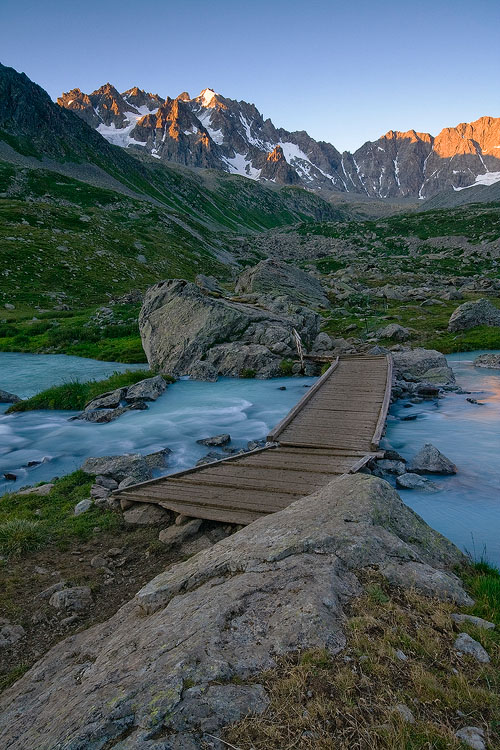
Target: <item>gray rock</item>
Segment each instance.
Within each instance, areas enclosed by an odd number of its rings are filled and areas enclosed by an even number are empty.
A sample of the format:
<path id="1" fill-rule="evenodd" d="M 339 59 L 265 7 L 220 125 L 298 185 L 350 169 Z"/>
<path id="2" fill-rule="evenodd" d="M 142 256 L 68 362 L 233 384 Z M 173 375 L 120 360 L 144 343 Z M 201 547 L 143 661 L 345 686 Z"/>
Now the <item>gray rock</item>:
<path id="1" fill-rule="evenodd" d="M 396 486 L 403 489 L 415 489 L 430 492 L 435 492 L 439 491 L 439 487 L 432 481 L 415 473 L 406 472 L 406 473 L 396 477 Z"/>
<path id="2" fill-rule="evenodd" d="M 77 516 L 82 514 L 86 512 L 91 508 L 93 503 L 90 497 L 82 500 L 77 503 L 74 509 L 74 515 Z"/>
<path id="3" fill-rule="evenodd" d="M 450 318 L 448 326 L 448 330 L 452 332 L 456 331 L 467 330 L 481 325 L 492 326 L 500 326 L 500 310 L 496 307 L 485 297 L 475 301 L 467 301 L 454 310 Z"/>
<path id="4" fill-rule="evenodd" d="M 150 470 L 157 469 L 163 469 L 167 464 L 167 457 L 171 454 L 172 450 L 168 448 L 164 448 L 160 450 L 150 454 L 145 455 L 145 459 L 146 463 Z"/>
<path id="5" fill-rule="evenodd" d="M 25 630 L 21 625 L 13 624 L 8 620 L 4 618 L 0 618 L 0 648 L 7 648 L 15 644 L 25 636 Z"/>
<path id="6" fill-rule="evenodd" d="M 325 332 L 320 332 L 314 341 L 312 345 L 312 351 L 321 353 L 327 351 L 333 351 L 332 340 L 329 335 Z"/>
<path id="7" fill-rule="evenodd" d="M 320 317 L 306 308 L 291 306 L 289 302 L 272 300 L 266 301 L 267 308 L 248 305 L 206 295 L 195 285 L 182 280 L 168 280 L 155 285 L 147 291 L 139 318 L 139 325 L 144 349 L 151 367 L 177 375 L 187 375 L 195 363 L 205 360 L 220 375 L 239 375 L 241 369 L 255 369 L 257 375 L 268 376 L 270 362 L 278 373 L 283 353 L 278 356 L 272 353 L 272 346 L 284 343 L 290 352 L 295 350 L 294 328 L 299 332 L 307 350 L 319 332 Z M 240 349 L 239 364 L 235 366 L 234 359 Z M 232 345 L 229 350 L 220 349 L 221 344 Z"/>
<path id="8" fill-rule="evenodd" d="M 223 294 L 224 290 L 220 286 L 216 278 L 212 276 L 207 276 L 203 274 L 197 274 L 195 277 L 195 284 L 201 288 L 209 292 Z"/>
<path id="9" fill-rule="evenodd" d="M 475 367 L 483 368 L 500 369 L 500 354 L 483 354 L 476 357 L 473 363 Z"/>
<path id="10" fill-rule="evenodd" d="M 193 363 L 189 369 L 188 374 L 193 380 L 196 380 L 208 382 L 216 382 L 218 379 L 218 373 L 214 366 L 205 361 L 198 360 Z"/>
<path id="11" fill-rule="evenodd" d="M 202 519 L 193 519 L 181 525 L 174 525 L 162 530 L 159 535 L 159 540 L 167 545 L 172 546 L 180 544 L 198 532 L 202 523 Z"/>
<path id="12" fill-rule="evenodd" d="M 490 622 L 479 617 L 467 614 L 455 613 L 451 615 L 453 621 L 460 624 L 466 622 L 467 622 L 479 628 L 489 630 L 495 628 L 495 623 Z"/>
<path id="13" fill-rule="evenodd" d="M 158 375 L 151 378 L 145 379 L 127 388 L 124 397 L 125 401 L 128 403 L 139 401 L 154 401 L 167 389 L 167 383 L 161 375 Z"/>
<path id="14" fill-rule="evenodd" d="M 395 652 L 396 657 L 401 661 L 403 661 L 403 662 L 408 660 L 408 657 L 402 650 L 398 649 Z"/>
<path id="15" fill-rule="evenodd" d="M 283 357 L 275 355 L 267 346 L 259 344 L 244 344 L 231 342 L 214 346 L 207 355 L 207 362 L 219 374 L 232 377 L 247 377 L 252 373 L 254 377 L 263 378 L 278 377 L 281 373 L 280 367 Z"/>
<path id="16" fill-rule="evenodd" d="M 128 406 L 111 409 L 104 408 L 92 409 L 89 408 L 78 415 L 70 418 L 71 421 L 76 420 L 81 420 L 96 423 L 108 423 L 118 418 L 127 412 L 139 409 L 140 411 L 148 408 L 144 402 L 137 402 Z"/>
<path id="17" fill-rule="evenodd" d="M 237 293 L 250 294 L 254 293 L 275 296 L 286 296 L 296 303 L 316 307 L 329 307 L 328 299 L 320 281 L 309 274 L 287 263 L 273 259 L 261 260 L 256 266 L 247 269 L 240 275 L 235 288 Z"/>
<path id="18" fill-rule="evenodd" d="M 169 519 L 170 515 L 168 511 L 158 505 L 146 503 L 134 504 L 136 505 L 123 513 L 123 518 L 126 523 L 138 525 L 151 525 L 163 523 Z"/>
<path id="19" fill-rule="evenodd" d="M 394 707 L 394 711 L 406 722 L 411 724 L 415 724 L 415 718 L 413 714 L 409 708 L 404 704 L 398 704 Z"/>
<path id="20" fill-rule="evenodd" d="M 91 488 L 90 494 L 92 499 L 105 499 L 109 497 L 111 493 L 111 490 L 99 484 L 94 484 Z"/>
<path id="21" fill-rule="evenodd" d="M 406 467 L 403 461 L 387 459 L 379 459 L 376 463 L 376 468 L 380 470 L 383 473 L 387 473 L 395 475 L 403 475 L 406 471 Z"/>
<path id="22" fill-rule="evenodd" d="M 28 488 L 17 493 L 17 494 L 22 495 L 29 495 L 48 496 L 54 486 L 54 483 L 47 483 L 42 485 Z"/>
<path id="23" fill-rule="evenodd" d="M 455 736 L 473 750 L 486 750 L 486 744 L 484 740 L 484 732 L 481 728 L 470 726 L 461 729 L 456 732 Z"/>
<path id="24" fill-rule="evenodd" d="M 406 349 L 397 352 L 393 352 L 394 368 L 396 377 L 405 380 L 408 374 L 413 381 L 449 384 L 455 384 L 455 378 L 452 370 L 448 365 L 445 356 L 441 353 L 435 350 L 429 350 L 422 348 L 416 348 L 414 349 Z"/>
<path id="25" fill-rule="evenodd" d="M 451 573 L 437 570 L 425 563 L 411 561 L 404 563 L 390 563 L 380 568 L 381 573 L 386 577 L 389 582 L 399 586 L 408 587 L 413 587 L 428 596 L 436 597 L 444 601 L 452 601 L 463 606 L 471 606 L 474 602 L 464 590 L 459 579 Z"/>
<path id="26" fill-rule="evenodd" d="M 454 648 L 457 652 L 473 656 L 479 663 L 490 663 L 490 658 L 488 654 L 481 644 L 472 638 L 466 633 L 460 633 L 454 643 Z"/>
<path id="27" fill-rule="evenodd" d="M 50 597 L 49 604 L 59 610 L 63 609 L 69 611 L 82 611 L 88 609 L 92 603 L 92 598 L 91 589 L 86 586 L 77 587 L 64 589 L 57 591 Z"/>
<path id="28" fill-rule="evenodd" d="M 4 390 L 0 389 L 0 403 L 17 403 L 21 401 L 21 398 L 16 395 Z"/>
<path id="29" fill-rule="evenodd" d="M 207 446 L 221 446 L 225 445 L 230 442 L 231 438 L 229 434 L 225 433 L 226 434 L 221 434 L 214 436 L 202 439 L 195 441 L 199 444 Z"/>
<path id="30" fill-rule="evenodd" d="M 126 488 L 134 485 L 137 484 L 137 480 L 133 477 L 129 476 L 126 476 L 118 485 L 118 490 L 122 490 Z M 126 498 L 122 498 L 123 501 Z M 130 507 L 132 506 L 127 506 Z"/>
<path id="31" fill-rule="evenodd" d="M 4 306 L 4 308 L 11 311 L 15 309 L 15 305 L 11 303 L 5 303 Z"/>
<path id="32" fill-rule="evenodd" d="M 118 482 L 110 477 L 108 477 L 101 475 L 96 475 L 96 484 L 100 485 L 105 488 L 111 490 L 118 489 Z"/>
<path id="33" fill-rule="evenodd" d="M 392 323 L 383 328 L 379 329 L 376 333 L 377 337 L 401 342 L 407 340 L 411 334 L 409 329 L 402 326 L 398 324 Z"/>
<path id="34" fill-rule="evenodd" d="M 86 460 L 81 467 L 81 470 L 88 474 L 97 474 L 110 477 L 120 482 L 126 478 L 132 477 L 136 483 L 148 480 L 152 478 L 151 471 L 144 456 L 139 454 L 125 454 L 116 456 L 91 457 Z"/>
<path id="35" fill-rule="evenodd" d="M 114 409 L 119 407 L 126 389 L 124 388 L 120 388 L 104 393 L 88 402 L 85 407 L 85 410 L 90 410 L 106 408 L 107 409 Z"/>
<path id="36" fill-rule="evenodd" d="M 257 714 L 267 702 L 260 686 L 251 680 L 263 670 L 275 667 L 279 655 L 311 648 L 338 653 L 346 644 L 344 606 L 362 590 L 354 571 L 367 565 L 405 567 L 405 561 L 427 566 L 446 580 L 445 570 L 465 560 L 460 552 L 405 505 L 388 483 L 370 476 L 350 475 L 339 478 L 280 512 L 263 517 L 185 561 L 169 567 L 139 591 L 136 597 L 109 619 L 58 643 L 0 698 L 3 722 L 0 731 L 0 747 L 63 747 L 69 736 L 75 748 L 113 746 L 148 747 L 152 737 L 166 735 L 172 748 L 200 748 L 203 731 L 219 736 L 220 728 L 253 709 Z M 403 570 L 400 584 L 412 586 Z M 458 580 L 451 576 L 457 593 L 462 591 Z"/>
<path id="37" fill-rule="evenodd" d="M 430 473 L 442 475 L 451 475 L 457 473 L 457 467 L 433 445 L 429 443 L 424 445 L 422 449 L 407 463 L 408 472 L 413 473 Z"/>
<path id="38" fill-rule="evenodd" d="M 36 597 L 38 599 L 45 600 L 45 599 L 49 600 L 51 598 L 52 594 L 65 588 L 66 584 L 63 580 L 56 583 L 41 591 Z"/>

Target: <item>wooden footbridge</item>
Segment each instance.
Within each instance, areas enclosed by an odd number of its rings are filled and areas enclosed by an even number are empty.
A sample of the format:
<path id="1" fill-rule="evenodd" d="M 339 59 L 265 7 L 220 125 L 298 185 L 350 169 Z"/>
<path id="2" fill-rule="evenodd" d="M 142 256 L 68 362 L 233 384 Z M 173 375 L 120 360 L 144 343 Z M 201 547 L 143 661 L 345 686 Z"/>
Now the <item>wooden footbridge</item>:
<path id="1" fill-rule="evenodd" d="M 356 472 L 377 453 L 389 406 L 392 381 L 392 360 L 390 356 L 351 355 L 338 357 L 282 421 L 268 434 L 266 447 L 128 487 L 113 494 L 131 501 L 153 503 L 186 516 L 239 524 L 248 524 L 263 515 L 281 510 L 299 498 L 310 494 L 339 475 Z"/>

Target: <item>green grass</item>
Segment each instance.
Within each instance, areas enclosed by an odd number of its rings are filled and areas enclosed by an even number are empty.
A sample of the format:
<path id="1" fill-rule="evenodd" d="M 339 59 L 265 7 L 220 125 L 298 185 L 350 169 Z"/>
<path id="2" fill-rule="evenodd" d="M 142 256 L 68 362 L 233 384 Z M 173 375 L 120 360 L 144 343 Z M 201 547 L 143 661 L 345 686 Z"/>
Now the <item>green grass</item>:
<path id="1" fill-rule="evenodd" d="M 89 401 L 103 393 L 134 384 L 152 375 L 150 370 L 135 370 L 122 373 L 115 373 L 108 378 L 100 381 L 95 380 L 84 382 L 74 381 L 55 386 L 42 391 L 34 396 L 11 405 L 6 413 L 21 412 L 41 409 L 58 410 L 82 410 Z"/>
<path id="2" fill-rule="evenodd" d="M 7 556 L 18 555 L 33 551 L 42 546 L 46 542 L 48 535 L 47 529 L 42 526 L 39 521 L 22 518 L 13 518 L 0 524 L 0 554 Z"/>
<path id="3" fill-rule="evenodd" d="M 473 614 L 496 623 L 498 643 L 500 644 L 500 570 L 486 562 L 481 561 L 473 564 L 464 577 L 465 582 L 472 596 L 475 600 L 475 604 L 471 611 Z"/>
<path id="4" fill-rule="evenodd" d="M 77 503 L 90 495 L 90 489 L 94 478 L 79 470 L 56 481 L 49 495 L 44 496 L 9 493 L 0 498 L 0 553 L 9 556 L 25 555 L 50 544 L 54 544 L 61 548 L 65 548 L 71 539 L 87 540 L 95 533 L 95 529 L 112 531 L 120 526 L 121 520 L 118 514 L 94 507 L 79 516 L 74 516 L 74 508 Z"/>

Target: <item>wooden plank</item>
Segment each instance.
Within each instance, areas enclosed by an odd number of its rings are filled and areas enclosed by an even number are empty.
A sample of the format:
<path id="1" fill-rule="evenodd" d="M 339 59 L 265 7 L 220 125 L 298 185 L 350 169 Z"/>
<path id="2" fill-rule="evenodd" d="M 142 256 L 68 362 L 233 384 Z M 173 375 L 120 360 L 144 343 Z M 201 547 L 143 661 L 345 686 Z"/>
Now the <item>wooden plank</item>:
<path id="1" fill-rule="evenodd" d="M 293 498 L 302 495 L 293 495 L 289 493 L 277 492 L 264 493 L 263 491 L 253 491 L 246 488 L 238 492 L 230 491 L 221 491 L 220 487 L 213 487 L 196 484 L 191 485 L 179 483 L 175 484 L 170 483 L 161 488 L 151 487 L 149 491 L 137 496 L 150 497 L 157 499 L 171 499 L 179 501 L 184 500 L 201 504 L 214 505 L 218 507 L 239 508 L 282 508 L 293 502 Z M 144 498 L 141 502 L 147 502 Z"/>
<path id="2" fill-rule="evenodd" d="M 179 503 L 167 500 L 156 503 L 164 508 L 190 517 L 229 523 L 246 525 L 268 514 L 264 512 L 250 511 L 246 511 L 224 508 L 214 508 L 181 502 Z"/>
<path id="3" fill-rule="evenodd" d="M 379 416 L 372 439 L 372 447 L 377 448 L 378 447 L 386 420 L 389 407 L 392 389 L 393 365 L 393 361 L 392 357 L 389 353 L 387 356 L 387 368 L 386 383 L 383 401 Z"/>
<path id="4" fill-rule="evenodd" d="M 337 357 L 328 370 L 313 385 L 302 398 L 268 435 L 267 440 L 270 441 L 275 441 L 284 428 L 289 424 L 305 405 L 324 384 L 331 376 L 338 366 L 339 358 Z"/>

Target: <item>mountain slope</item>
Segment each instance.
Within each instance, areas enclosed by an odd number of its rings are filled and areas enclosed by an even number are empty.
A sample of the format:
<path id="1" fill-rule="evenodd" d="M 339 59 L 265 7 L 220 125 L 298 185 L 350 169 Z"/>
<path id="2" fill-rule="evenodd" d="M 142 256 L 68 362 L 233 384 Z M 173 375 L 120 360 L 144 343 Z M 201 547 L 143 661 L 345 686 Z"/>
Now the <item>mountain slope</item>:
<path id="1" fill-rule="evenodd" d="M 298 184 L 320 193 L 325 191 L 356 193 L 384 199 L 402 197 L 427 198 L 451 187 L 457 188 L 469 186 L 478 179 L 491 179 L 491 174 L 500 172 L 500 118 L 483 117 L 476 121 L 444 129 L 435 137 L 428 133 L 391 131 L 375 141 L 367 142 L 352 154 L 348 152 L 341 153 L 331 144 L 315 140 L 303 131 L 291 132 L 276 128 L 269 118 L 265 120 L 255 105 L 226 98 L 208 88 L 192 99 L 186 92 L 172 100 L 169 96 L 164 100 L 157 94 L 150 94 L 135 88 L 121 94 L 109 83 L 89 95 L 75 89 L 57 99 L 60 105 L 75 112 L 85 119 L 112 143 L 148 153 L 162 161 L 172 161 L 190 166 L 215 168 L 259 180 L 269 180 L 282 184 Z"/>
<path id="2" fill-rule="evenodd" d="M 318 196 L 295 187 L 266 186 L 218 171 L 188 169 L 131 153 L 110 144 L 82 119 L 53 103 L 45 92 L 21 73 L 0 66 L 0 243 L 2 263 L 0 291 L 5 303 L 30 302 L 45 305 L 49 299 L 70 299 L 73 304 L 92 303 L 137 287 L 141 289 L 162 278 L 176 276 L 191 278 L 200 271 L 226 278 L 240 261 L 233 250 L 235 237 L 308 220 L 334 220 L 344 215 Z M 125 95 L 139 107 L 147 106 L 140 91 L 132 90 Z M 110 112 L 108 121 L 120 115 L 109 103 L 109 90 L 101 92 Z M 110 178 L 104 186 L 95 183 L 99 173 Z"/>

